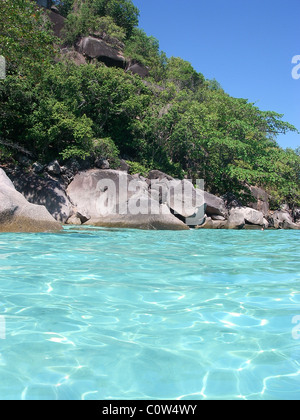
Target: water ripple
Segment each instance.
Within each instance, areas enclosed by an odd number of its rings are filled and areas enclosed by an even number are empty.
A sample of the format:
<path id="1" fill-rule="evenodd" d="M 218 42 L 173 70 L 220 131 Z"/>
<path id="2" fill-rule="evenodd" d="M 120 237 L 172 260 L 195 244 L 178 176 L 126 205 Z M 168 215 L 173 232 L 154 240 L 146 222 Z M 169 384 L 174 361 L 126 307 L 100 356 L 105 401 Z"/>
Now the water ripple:
<path id="1" fill-rule="evenodd" d="M 71 400 L 110 399 L 250 399 L 300 399 L 300 341 L 293 338 L 293 317 L 300 315 L 299 264 L 299 233 L 291 231 L 215 231 L 153 232 L 67 227 L 62 234 L 2 234 L 0 242 L 0 278 L 1 284 L 0 315 L 5 317 L 6 339 L 0 341 L 0 399 L 67 399 Z"/>

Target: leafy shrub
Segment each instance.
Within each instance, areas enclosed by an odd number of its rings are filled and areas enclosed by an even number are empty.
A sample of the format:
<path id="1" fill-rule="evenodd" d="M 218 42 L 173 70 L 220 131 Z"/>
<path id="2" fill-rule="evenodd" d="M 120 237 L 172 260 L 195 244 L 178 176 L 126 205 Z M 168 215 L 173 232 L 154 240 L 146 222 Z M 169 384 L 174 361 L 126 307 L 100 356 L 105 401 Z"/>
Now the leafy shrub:
<path id="1" fill-rule="evenodd" d="M 104 33 L 114 40 L 114 44 L 122 42 L 131 35 L 133 29 L 138 23 L 138 11 L 132 3 L 131 0 L 86 0 L 86 2 L 81 2 L 68 14 L 64 32 L 66 42 L 71 45 L 75 43 L 78 37 L 96 33 L 100 35 Z"/>
<path id="2" fill-rule="evenodd" d="M 142 176 L 146 177 L 151 169 L 150 167 L 147 167 L 142 164 L 138 162 L 132 161 L 126 161 L 126 162 L 129 166 L 129 174 L 139 174 Z"/>
<path id="3" fill-rule="evenodd" d="M 95 139 L 93 141 L 93 154 L 109 161 L 110 165 L 111 168 L 115 169 L 120 166 L 120 161 L 119 157 L 120 153 L 117 147 L 114 142 L 110 137 L 105 137 L 107 138 Z"/>

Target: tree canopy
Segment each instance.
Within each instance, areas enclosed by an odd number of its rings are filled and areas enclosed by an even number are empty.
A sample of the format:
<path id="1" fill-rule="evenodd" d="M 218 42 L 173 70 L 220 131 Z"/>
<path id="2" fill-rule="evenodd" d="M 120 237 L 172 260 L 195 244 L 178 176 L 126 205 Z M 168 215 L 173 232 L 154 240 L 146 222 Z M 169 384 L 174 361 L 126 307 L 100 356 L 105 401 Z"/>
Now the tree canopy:
<path id="1" fill-rule="evenodd" d="M 41 9 L 37 7 L 35 3 L 29 0 L 1 0 L 0 5 L 0 48 L 1 54 L 6 58 L 7 68 L 9 73 L 30 74 L 36 73 L 40 68 L 49 65 L 54 56 L 54 47 L 55 39 L 52 33 L 50 23 Z"/>
<path id="2" fill-rule="evenodd" d="M 66 32 L 66 38 L 69 43 L 73 43 L 78 37 L 87 35 L 92 31 L 100 31 L 103 24 L 109 18 L 114 25 L 113 27 L 113 31 L 119 33 L 122 38 L 128 38 L 132 35 L 134 28 L 138 25 L 139 11 L 133 4 L 131 0 L 69 0 L 65 1 L 60 1 L 58 4 L 59 9 L 62 10 L 67 19 Z"/>

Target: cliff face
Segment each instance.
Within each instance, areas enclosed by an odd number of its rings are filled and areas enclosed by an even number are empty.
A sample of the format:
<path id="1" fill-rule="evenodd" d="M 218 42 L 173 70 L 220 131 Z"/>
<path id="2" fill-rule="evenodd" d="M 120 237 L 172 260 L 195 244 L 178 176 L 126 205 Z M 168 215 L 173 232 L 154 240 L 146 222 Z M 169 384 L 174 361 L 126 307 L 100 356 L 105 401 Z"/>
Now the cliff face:
<path id="1" fill-rule="evenodd" d="M 16 190 L 13 184 L 4 171 L 0 167 L 0 232 L 37 232 L 60 231 L 63 227 L 51 216 L 46 207 L 30 203 L 25 199 L 23 195 Z"/>
<path id="2" fill-rule="evenodd" d="M 110 46 L 104 40 L 91 36 L 80 38 L 77 47 L 78 52 L 82 54 L 89 59 L 96 59 L 103 62 L 108 66 L 118 67 L 125 68 L 126 64 L 125 58 L 119 50 Z"/>

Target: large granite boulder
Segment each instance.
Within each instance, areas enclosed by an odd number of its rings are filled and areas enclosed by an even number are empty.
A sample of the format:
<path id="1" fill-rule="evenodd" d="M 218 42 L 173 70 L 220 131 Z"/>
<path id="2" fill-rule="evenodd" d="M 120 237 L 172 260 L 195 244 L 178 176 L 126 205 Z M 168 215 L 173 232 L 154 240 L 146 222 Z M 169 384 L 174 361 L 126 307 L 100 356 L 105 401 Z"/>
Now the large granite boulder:
<path id="1" fill-rule="evenodd" d="M 250 186 L 250 190 L 252 195 L 255 199 L 257 201 L 250 203 L 249 202 L 249 207 L 259 211 L 262 212 L 265 217 L 269 214 L 269 209 L 270 211 L 269 204 L 269 196 L 267 192 L 263 189 L 259 187 L 255 186 Z"/>
<path id="2" fill-rule="evenodd" d="M 161 171 L 157 170 L 151 170 L 149 173 L 147 178 L 150 180 L 161 180 L 165 179 L 169 181 L 175 180 L 174 179 L 174 178 L 168 175 Z"/>
<path id="3" fill-rule="evenodd" d="M 230 229 L 243 229 L 245 225 L 245 219 L 243 213 L 238 208 L 234 208 L 230 210 L 228 219 L 227 224 L 227 228 Z"/>
<path id="4" fill-rule="evenodd" d="M 0 183 L 1 189 L 6 188 L 11 189 L 15 189 L 14 185 L 10 178 L 6 175 L 5 171 L 1 168 L 0 169 Z"/>
<path id="5" fill-rule="evenodd" d="M 237 207 L 230 210 L 227 224 L 227 228 L 232 229 L 241 229 L 248 225 L 258 226 L 262 228 L 265 227 L 265 221 L 263 213 L 251 208 L 247 207 Z"/>
<path id="6" fill-rule="evenodd" d="M 16 191 L 13 184 L 2 169 L 0 167 L 0 232 L 39 232 L 58 231 L 62 229 L 61 224 L 56 221 L 49 213 L 44 206 L 35 205 L 28 202 L 22 194 Z"/>
<path id="7" fill-rule="evenodd" d="M 300 229 L 300 224 L 298 223 L 294 223 L 292 218 L 289 212 L 287 211 L 282 210 L 278 210 L 273 213 L 273 214 L 269 216 L 268 220 L 269 222 L 269 226 L 276 229 L 296 229 L 294 230 Z"/>
<path id="8" fill-rule="evenodd" d="M 204 191 L 194 188 L 193 184 L 188 180 L 181 180 L 162 178 L 162 173 L 157 172 L 157 178 L 150 179 L 150 187 L 151 195 L 162 204 L 166 204 L 170 209 L 172 213 L 189 226 L 196 226 L 202 223 L 204 218 L 206 205 L 204 199 Z M 149 176 L 154 177 L 154 175 L 150 173 Z"/>
<path id="9" fill-rule="evenodd" d="M 227 221 L 225 220 L 215 220 L 212 218 L 207 216 L 205 219 L 203 224 L 201 225 L 196 226 L 196 229 L 223 229 L 227 228 Z"/>
<path id="10" fill-rule="evenodd" d="M 90 59 L 96 59 L 103 62 L 108 66 L 118 67 L 125 68 L 126 64 L 126 61 L 122 53 L 108 44 L 103 40 L 92 36 L 88 36 L 80 39 L 77 48 L 78 52 L 82 54 Z"/>
<path id="11" fill-rule="evenodd" d="M 227 218 L 228 214 L 228 213 L 224 200 L 221 198 L 209 193 L 205 191 L 204 194 L 204 200 L 206 204 L 206 214 L 210 216 L 214 215 L 218 215 Z"/>
<path id="12" fill-rule="evenodd" d="M 263 213 L 257 210 L 247 207 L 241 209 L 245 219 L 245 222 L 248 224 L 263 226 L 264 224 L 264 217 Z"/>
<path id="13" fill-rule="evenodd" d="M 131 74 L 136 74 L 142 78 L 142 79 L 147 77 L 150 75 L 149 70 L 148 68 L 141 64 L 137 62 L 133 63 L 131 63 L 128 68 L 127 71 L 133 73 Z"/>
<path id="14" fill-rule="evenodd" d="M 171 213 L 169 208 L 151 196 L 149 192 L 147 182 L 121 171 L 107 170 L 97 170 L 93 169 L 77 174 L 72 182 L 67 189 L 67 193 L 73 205 L 80 214 L 88 219 L 87 224 L 96 226 L 149 229 L 182 230 L 189 228 Z"/>
<path id="15" fill-rule="evenodd" d="M 73 213 L 72 206 L 65 192 L 63 185 L 57 180 L 55 180 L 45 174 L 44 176 L 39 176 L 33 173 L 31 174 L 25 174 L 22 172 L 17 172 L 11 176 L 15 187 L 30 203 L 45 206 L 49 213 L 60 223 L 65 223 Z"/>
<path id="16" fill-rule="evenodd" d="M 49 12 L 49 14 L 48 15 L 53 25 L 53 31 L 56 37 L 63 38 L 63 30 L 65 26 L 65 23 L 66 19 L 58 13 L 57 8 L 56 10 L 53 6 Z"/>

